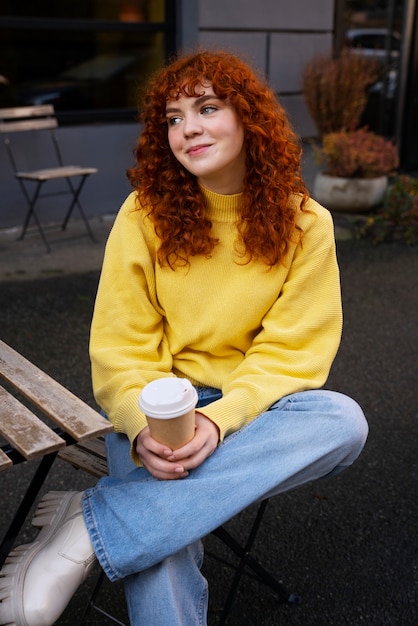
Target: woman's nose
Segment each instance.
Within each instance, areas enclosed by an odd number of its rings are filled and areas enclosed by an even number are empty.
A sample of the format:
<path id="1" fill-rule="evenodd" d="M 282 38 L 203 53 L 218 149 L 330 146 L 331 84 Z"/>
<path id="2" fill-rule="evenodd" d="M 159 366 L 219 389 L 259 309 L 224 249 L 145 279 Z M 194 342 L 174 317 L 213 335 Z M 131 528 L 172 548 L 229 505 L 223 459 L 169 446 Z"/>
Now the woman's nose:
<path id="1" fill-rule="evenodd" d="M 185 117 L 183 125 L 183 132 L 185 137 L 195 136 L 202 133 L 202 127 L 197 116 L 193 115 Z"/>

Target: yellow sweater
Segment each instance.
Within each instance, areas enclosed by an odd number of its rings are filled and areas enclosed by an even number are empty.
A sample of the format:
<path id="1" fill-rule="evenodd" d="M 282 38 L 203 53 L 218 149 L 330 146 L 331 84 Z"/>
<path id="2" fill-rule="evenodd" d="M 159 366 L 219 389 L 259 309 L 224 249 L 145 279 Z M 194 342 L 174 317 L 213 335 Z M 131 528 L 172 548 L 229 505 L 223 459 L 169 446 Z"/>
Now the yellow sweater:
<path id="1" fill-rule="evenodd" d="M 287 256 L 286 266 L 279 265 L 271 269 L 261 262 L 242 264 L 233 252 L 241 195 L 223 196 L 204 190 L 214 236 L 220 239 L 210 258 L 193 257 L 188 268 L 161 268 L 156 261 L 158 242 L 153 225 L 144 211 L 138 211 L 136 194 L 132 193 L 124 203 L 116 219 L 108 240 L 92 323 L 90 349 L 94 393 L 98 403 L 103 408 L 118 431 L 126 433 L 131 443 L 147 423 L 138 405 L 138 397 L 145 384 L 159 377 L 175 375 L 188 378 L 193 384 L 222 389 L 223 397 L 200 410 L 219 427 L 221 438 L 239 429 L 280 398 L 294 392 L 321 387 L 326 380 L 340 341 L 342 318 L 339 273 L 336 260 L 332 219 L 328 211 L 311 199 L 308 204 L 309 212 L 299 212 L 298 221 L 304 232 L 302 245 L 293 245 Z"/>

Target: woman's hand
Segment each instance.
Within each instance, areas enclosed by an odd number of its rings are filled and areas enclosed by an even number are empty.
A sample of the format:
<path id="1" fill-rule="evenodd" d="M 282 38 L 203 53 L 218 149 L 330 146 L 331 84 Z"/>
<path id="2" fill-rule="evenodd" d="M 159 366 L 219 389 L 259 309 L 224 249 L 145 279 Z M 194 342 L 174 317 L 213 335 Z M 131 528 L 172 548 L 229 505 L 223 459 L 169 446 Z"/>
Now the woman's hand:
<path id="1" fill-rule="evenodd" d="M 195 420 L 196 426 L 194 438 L 184 446 L 174 451 L 152 438 L 148 427 L 144 428 L 138 435 L 136 443 L 136 450 L 141 461 L 145 468 L 156 478 L 163 480 L 177 479 L 186 477 L 191 469 L 194 469 L 203 463 L 215 450 L 219 441 L 219 432 L 217 426 L 210 420 L 200 413 L 196 412 Z"/>

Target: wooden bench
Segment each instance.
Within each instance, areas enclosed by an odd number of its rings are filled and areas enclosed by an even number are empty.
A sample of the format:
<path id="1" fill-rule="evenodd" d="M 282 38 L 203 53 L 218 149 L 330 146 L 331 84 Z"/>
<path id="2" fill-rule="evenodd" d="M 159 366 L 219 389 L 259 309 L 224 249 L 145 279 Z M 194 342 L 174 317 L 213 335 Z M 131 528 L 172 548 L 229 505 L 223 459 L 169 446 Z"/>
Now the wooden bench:
<path id="1" fill-rule="evenodd" d="M 83 445 L 113 430 L 111 423 L 80 399 L 5 343 L 0 340 L 0 377 L 4 382 L 4 386 L 0 386 L 0 471 L 11 470 L 15 464 L 36 460 L 41 460 L 37 468 L 7 532 L 0 544 L 0 566 L 2 565 L 58 454 L 76 445 Z M 102 447 L 104 459 L 104 441 L 99 439 L 99 443 Z M 106 472 L 106 465 L 103 465 L 101 475 Z"/>
<path id="2" fill-rule="evenodd" d="M 27 461 L 44 456 L 50 452 L 57 451 L 69 444 L 69 436 L 76 442 L 83 442 L 113 430 L 112 425 L 96 411 L 48 375 L 0 340 L 0 376 L 17 392 L 29 400 L 42 414 L 53 422 L 62 436 L 37 416 L 16 397 L 10 392 L 0 386 L 0 433 Z M 7 467 L 11 466 L 8 459 L 5 463 Z"/>

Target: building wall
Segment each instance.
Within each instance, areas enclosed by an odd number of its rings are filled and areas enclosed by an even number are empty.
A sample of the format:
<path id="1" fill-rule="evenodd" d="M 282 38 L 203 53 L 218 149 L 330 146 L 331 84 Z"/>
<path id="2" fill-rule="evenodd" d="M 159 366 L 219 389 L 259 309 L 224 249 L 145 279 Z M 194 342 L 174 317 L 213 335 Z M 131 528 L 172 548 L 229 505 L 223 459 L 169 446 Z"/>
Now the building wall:
<path id="1" fill-rule="evenodd" d="M 316 129 L 306 108 L 302 94 L 302 77 L 305 64 L 316 54 L 329 52 L 332 48 L 334 15 L 334 0 L 291 0 L 210 0 L 199 0 L 199 43 L 203 46 L 223 48 L 238 54 L 263 70 L 287 111 L 298 134 L 305 137 L 315 135 Z"/>
<path id="2" fill-rule="evenodd" d="M 242 56 L 263 71 L 279 94 L 280 100 L 288 112 L 297 133 L 304 137 L 316 135 L 315 127 L 306 109 L 301 92 L 303 66 L 314 54 L 328 51 L 332 44 L 334 0 L 238 0 L 177 0 L 177 17 L 178 47 L 186 49 L 196 45 L 225 48 Z M 66 163 L 95 166 L 100 172 L 88 179 L 81 197 L 86 213 L 92 217 L 116 212 L 130 190 L 125 174 L 126 170 L 132 163 L 132 152 L 139 129 L 137 124 L 96 124 L 89 126 L 59 128 L 59 136 Z M 17 182 L 13 177 L 4 146 L 0 144 L 0 229 L 20 225 L 26 213 L 26 205 Z M 66 210 L 57 207 L 57 201 L 49 200 L 42 208 L 40 215 L 43 223 L 59 222 Z M 25 151 L 29 158 L 34 151 L 32 146 Z"/>

